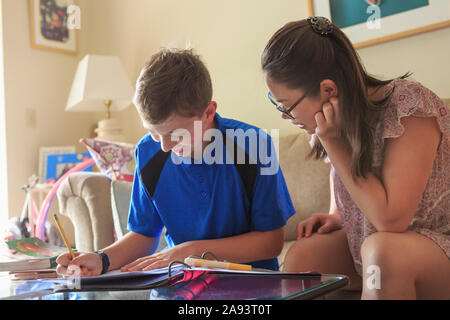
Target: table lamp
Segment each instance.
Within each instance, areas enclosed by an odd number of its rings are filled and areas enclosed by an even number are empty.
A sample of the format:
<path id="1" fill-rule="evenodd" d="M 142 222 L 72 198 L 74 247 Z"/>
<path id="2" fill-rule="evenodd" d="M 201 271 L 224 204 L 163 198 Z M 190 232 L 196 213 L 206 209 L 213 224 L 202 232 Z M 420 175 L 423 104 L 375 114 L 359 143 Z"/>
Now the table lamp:
<path id="1" fill-rule="evenodd" d="M 85 112 L 106 111 L 106 118 L 99 121 L 98 126 L 95 130 L 98 139 L 113 141 L 124 141 L 119 121 L 115 119 L 111 118 L 111 111 L 120 111 L 132 104 L 132 99 L 134 94 L 134 90 L 124 69 L 118 57 L 87 54 L 80 62 L 78 66 L 66 106 L 66 111 Z"/>

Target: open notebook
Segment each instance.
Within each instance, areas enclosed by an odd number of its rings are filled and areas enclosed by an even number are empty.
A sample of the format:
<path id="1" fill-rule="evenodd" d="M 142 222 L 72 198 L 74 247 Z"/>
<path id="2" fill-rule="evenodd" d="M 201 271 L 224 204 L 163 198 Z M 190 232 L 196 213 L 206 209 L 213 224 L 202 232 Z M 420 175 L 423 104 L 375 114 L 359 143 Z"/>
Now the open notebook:
<path id="1" fill-rule="evenodd" d="M 26 294 L 32 291 L 47 291 L 52 293 L 59 292 L 94 291 L 135 290 L 162 288 L 169 288 L 181 284 L 188 284 L 197 278 L 201 283 L 206 279 L 235 279 L 237 284 L 241 283 L 244 278 L 254 278 L 253 282 L 257 284 L 260 280 L 255 279 L 264 279 L 263 283 L 270 283 L 266 280 L 270 278 L 277 279 L 279 283 L 282 279 L 306 279 L 320 282 L 321 274 L 316 272 L 298 273 L 287 273 L 263 269 L 239 270 L 222 269 L 216 268 L 195 267 L 179 261 L 173 261 L 168 267 L 147 271 L 126 272 L 114 271 L 99 276 L 83 277 L 75 277 L 52 279 L 43 279 L 28 281 L 17 287 L 15 294 Z M 215 281 L 214 286 L 224 281 Z"/>
<path id="2" fill-rule="evenodd" d="M 97 291 L 126 290 L 134 290 L 151 289 L 165 287 L 184 282 L 188 282 L 203 274 L 227 275 L 253 276 L 266 277 L 278 277 L 281 275 L 285 277 L 317 276 L 320 280 L 320 274 L 316 273 L 285 273 L 266 270 L 241 271 L 237 270 L 217 269 L 213 269 L 193 267 L 189 268 L 183 265 L 172 266 L 169 275 L 169 267 L 149 271 L 121 272 L 117 270 L 98 276 L 75 278 L 41 279 L 40 280 L 28 281 L 17 287 L 15 294 L 21 294 L 25 292 L 41 290 L 51 290 L 55 292 Z"/>
<path id="3" fill-rule="evenodd" d="M 49 279 L 43 279 L 27 281 L 16 287 L 14 294 L 16 296 L 24 295 L 33 292 L 38 292 L 45 291 L 48 293 L 65 292 L 80 291 L 94 291 L 117 290 L 131 290 L 148 289 L 160 287 L 167 285 L 176 280 L 183 277 L 183 273 L 184 266 L 175 266 L 171 270 L 170 276 L 168 267 L 149 271 L 125 272 L 120 272 L 120 270 L 115 270 L 99 276 Z"/>

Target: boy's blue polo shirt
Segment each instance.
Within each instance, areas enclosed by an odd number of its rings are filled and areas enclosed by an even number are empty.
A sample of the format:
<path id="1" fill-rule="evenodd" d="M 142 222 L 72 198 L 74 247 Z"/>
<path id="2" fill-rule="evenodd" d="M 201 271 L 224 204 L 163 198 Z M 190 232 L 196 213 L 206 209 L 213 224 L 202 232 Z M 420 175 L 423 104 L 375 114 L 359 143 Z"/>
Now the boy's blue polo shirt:
<path id="1" fill-rule="evenodd" d="M 159 237 L 164 226 L 166 227 L 166 240 L 170 247 L 188 241 L 224 238 L 238 235 L 252 231 L 269 231 L 282 227 L 295 212 L 281 169 L 274 174 L 261 174 L 264 167 L 268 167 L 267 160 L 261 161 L 257 159 L 257 172 L 254 184 L 251 204 L 246 194 L 242 180 L 234 164 L 224 164 L 189 163 L 174 160 L 188 160 L 172 153 L 164 165 L 153 193 L 153 198 L 149 195 L 141 175 L 142 171 L 161 148 L 160 143 L 155 141 L 147 133 L 136 146 L 136 167 L 129 214 L 128 230 L 150 237 Z M 216 113 L 217 128 L 223 133 L 238 129 L 258 132 L 258 147 L 261 138 L 267 145 L 269 151 L 272 144 L 270 136 L 260 129 L 235 120 L 222 118 Z M 251 262 L 254 267 L 278 270 L 277 258 Z M 244 146 L 240 143 L 247 153 L 254 155 L 248 139 Z M 275 153 L 272 158 L 276 160 L 276 169 L 280 168 Z"/>

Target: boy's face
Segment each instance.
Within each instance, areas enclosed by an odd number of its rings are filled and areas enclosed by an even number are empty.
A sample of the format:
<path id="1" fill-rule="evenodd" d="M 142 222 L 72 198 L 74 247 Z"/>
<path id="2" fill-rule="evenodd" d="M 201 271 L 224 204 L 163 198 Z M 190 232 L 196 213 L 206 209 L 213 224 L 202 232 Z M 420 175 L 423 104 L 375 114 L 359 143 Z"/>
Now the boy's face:
<path id="1" fill-rule="evenodd" d="M 210 101 L 205 110 L 201 116 L 187 117 L 182 116 L 175 113 L 166 120 L 159 124 L 152 124 L 143 119 L 143 126 L 150 134 L 154 141 L 161 143 L 161 147 L 164 152 L 172 151 L 178 156 L 196 158 L 201 158 L 203 154 L 203 151 L 207 144 L 203 140 L 203 133 L 207 130 L 215 126 L 214 119 L 217 106 L 216 102 Z"/>
<path id="2" fill-rule="evenodd" d="M 143 125 L 146 130 L 148 130 L 153 140 L 161 143 L 161 148 L 164 152 L 173 151 L 177 156 L 188 157 L 193 157 L 194 147 L 200 147 L 202 150 L 202 135 L 198 136 L 199 135 L 194 129 L 199 126 L 203 127 L 201 117 L 196 117 L 188 118 L 176 114 L 171 116 L 166 120 L 159 124 L 151 124 L 144 120 L 143 121 Z"/>

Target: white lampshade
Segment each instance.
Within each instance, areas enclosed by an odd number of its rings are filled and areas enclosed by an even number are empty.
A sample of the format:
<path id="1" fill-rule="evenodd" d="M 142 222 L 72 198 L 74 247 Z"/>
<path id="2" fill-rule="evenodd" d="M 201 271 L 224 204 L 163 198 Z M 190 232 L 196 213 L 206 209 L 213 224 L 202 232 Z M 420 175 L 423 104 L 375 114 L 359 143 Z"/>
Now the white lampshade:
<path id="1" fill-rule="evenodd" d="M 88 54 L 83 59 L 78 66 L 69 97 L 66 106 L 66 111 L 106 111 L 105 100 L 111 100 L 110 111 L 119 111 L 131 105 L 134 92 L 133 88 L 119 58 L 114 56 L 105 56 Z"/>

